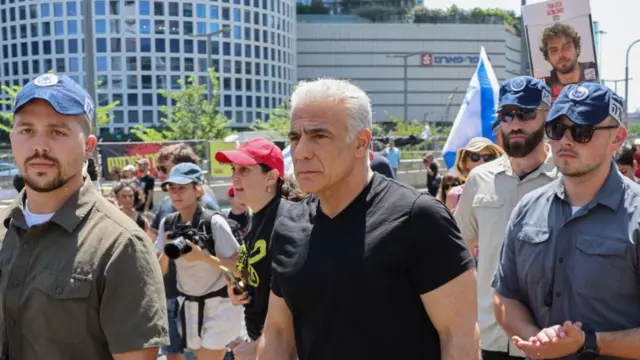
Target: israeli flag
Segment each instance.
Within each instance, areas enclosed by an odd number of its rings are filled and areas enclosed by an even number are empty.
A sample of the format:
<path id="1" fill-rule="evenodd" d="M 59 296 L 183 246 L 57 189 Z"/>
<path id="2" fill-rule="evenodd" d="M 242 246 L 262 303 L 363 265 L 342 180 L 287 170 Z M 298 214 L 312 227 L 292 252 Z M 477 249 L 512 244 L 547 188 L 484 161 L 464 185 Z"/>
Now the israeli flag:
<path id="1" fill-rule="evenodd" d="M 499 97 L 499 84 L 497 78 L 488 58 L 484 47 L 482 47 L 479 60 L 476 71 L 471 80 L 463 102 L 453 123 L 452 128 L 443 149 L 443 155 L 445 163 L 448 169 L 452 169 L 454 165 L 457 150 L 465 146 L 472 137 L 484 137 L 490 139 L 495 142 L 491 126 L 496 114 Z"/>
<path id="2" fill-rule="evenodd" d="M 291 147 L 289 144 L 283 151 L 284 163 L 285 171 L 285 175 L 288 175 L 293 174 L 294 170 L 293 168 L 293 164 L 291 156 Z"/>

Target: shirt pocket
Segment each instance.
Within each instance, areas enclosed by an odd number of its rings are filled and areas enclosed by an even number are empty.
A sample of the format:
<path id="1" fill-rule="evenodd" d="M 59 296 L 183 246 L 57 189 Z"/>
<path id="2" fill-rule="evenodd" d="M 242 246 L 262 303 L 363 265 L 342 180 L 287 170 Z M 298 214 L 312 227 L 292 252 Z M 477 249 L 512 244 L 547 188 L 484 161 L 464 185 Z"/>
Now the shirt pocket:
<path id="1" fill-rule="evenodd" d="M 572 279 L 576 293 L 581 296 L 588 297 L 609 297 L 623 289 L 628 282 L 628 276 L 635 276 L 634 272 L 630 270 L 631 266 L 627 256 L 630 246 L 626 239 L 615 239 L 590 235 L 579 235 L 576 240 L 576 252 Z"/>
<path id="2" fill-rule="evenodd" d="M 61 274 L 49 272 L 42 272 L 37 274 L 35 281 L 35 287 L 39 290 L 32 295 L 30 308 L 34 311 L 34 320 L 30 327 L 34 335 L 56 341 L 75 343 L 82 341 L 87 335 L 88 329 L 87 324 L 88 312 L 90 311 L 89 298 L 93 284 L 91 278 L 76 274 Z"/>
<path id="3" fill-rule="evenodd" d="M 547 260 L 551 255 L 549 247 L 549 241 L 550 235 L 548 229 L 543 227 L 531 226 L 524 225 L 516 234 L 516 269 L 521 289 L 533 289 L 539 287 L 545 278 L 545 271 L 550 268 L 547 264 Z"/>

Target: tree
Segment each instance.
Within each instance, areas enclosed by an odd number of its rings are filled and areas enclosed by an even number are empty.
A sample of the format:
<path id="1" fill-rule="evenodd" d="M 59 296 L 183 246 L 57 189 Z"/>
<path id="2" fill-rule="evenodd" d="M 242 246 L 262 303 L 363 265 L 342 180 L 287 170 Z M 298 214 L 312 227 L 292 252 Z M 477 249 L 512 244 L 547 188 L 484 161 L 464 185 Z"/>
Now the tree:
<path id="1" fill-rule="evenodd" d="M 160 130 L 137 125 L 131 132 L 141 140 L 147 142 L 182 140 L 222 139 L 231 134 L 229 127 L 231 120 L 227 118 L 221 113 L 217 111 L 220 95 L 218 77 L 215 69 L 211 68 L 208 72 L 209 77 L 213 87 L 213 97 L 211 101 L 205 99 L 206 84 L 197 84 L 195 75 L 191 75 L 187 80 L 186 84 L 182 79 L 178 80 L 180 90 L 172 92 L 161 90 L 161 95 L 168 99 L 173 105 L 160 107 L 160 111 L 166 116 L 161 119 L 164 125 Z"/>
<path id="2" fill-rule="evenodd" d="M 257 120 L 251 125 L 251 129 L 255 131 L 270 131 L 275 132 L 285 140 L 290 130 L 290 104 L 288 100 L 285 100 L 276 108 L 267 111 L 268 117 L 268 121 Z"/>
<path id="3" fill-rule="evenodd" d="M 424 132 L 425 126 L 424 122 L 412 121 L 403 121 L 401 118 L 393 116 L 387 113 L 385 113 L 386 116 L 394 125 L 393 135 L 398 137 L 411 136 L 418 136 Z"/>
<path id="4" fill-rule="evenodd" d="M 413 9 L 413 13 L 414 23 L 461 23 L 484 24 L 496 24 L 503 23 L 514 30 L 519 37 L 521 29 L 520 18 L 517 17 L 513 11 L 507 11 L 500 9 L 489 9 L 475 8 L 471 10 L 464 10 L 454 5 L 446 10 L 436 9 L 432 9 L 422 6 L 418 6 Z"/>
<path id="5" fill-rule="evenodd" d="M 104 106 L 97 106 L 95 113 L 98 128 L 109 124 L 114 116 L 110 112 L 119 104 L 119 100 Z M 10 86 L 2 85 L 0 87 L 0 94 L 4 92 L 9 95 L 9 99 L 0 99 L 0 104 L 3 104 L 13 106 L 17 94 L 22 88 L 17 85 Z M 10 133 L 13 126 L 13 114 L 10 112 L 0 112 L 0 130 Z M 96 86 L 99 87 L 101 82 L 97 82 Z"/>

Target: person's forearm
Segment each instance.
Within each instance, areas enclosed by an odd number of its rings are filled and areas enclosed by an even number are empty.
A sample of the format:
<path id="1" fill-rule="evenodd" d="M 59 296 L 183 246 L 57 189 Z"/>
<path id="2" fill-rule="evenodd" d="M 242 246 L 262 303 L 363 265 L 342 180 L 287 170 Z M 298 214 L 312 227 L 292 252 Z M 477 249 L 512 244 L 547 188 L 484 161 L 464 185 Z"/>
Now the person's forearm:
<path id="1" fill-rule="evenodd" d="M 442 360 L 481 360 L 481 355 L 479 335 L 479 329 L 476 323 L 473 329 L 465 332 L 458 331 L 452 332 L 447 335 L 440 334 L 440 342 L 441 346 Z"/>
<path id="2" fill-rule="evenodd" d="M 295 344 L 290 344 L 282 334 L 278 330 L 270 331 L 269 329 L 265 329 L 262 336 L 257 341 L 256 360 L 296 360 L 296 353 Z"/>
<path id="3" fill-rule="evenodd" d="M 144 209 L 145 212 L 149 211 L 151 202 L 153 198 L 153 191 L 149 191 L 146 197 Z"/>
<path id="4" fill-rule="evenodd" d="M 528 309 L 521 303 L 519 301 L 500 297 L 500 304 L 494 304 L 494 311 L 497 321 L 509 336 L 517 336 L 523 339 L 529 339 L 529 338 L 537 335 L 541 330 L 536 324 Z"/>
<path id="5" fill-rule="evenodd" d="M 159 257 L 159 261 L 162 273 L 163 276 L 167 274 L 169 270 L 169 258 L 163 253 L 161 253 Z"/>
<path id="6" fill-rule="evenodd" d="M 608 356 L 629 359 L 640 359 L 640 328 L 610 332 L 600 332 L 596 334 L 597 338 L 597 345 L 601 356 Z"/>
<path id="7" fill-rule="evenodd" d="M 235 255 L 228 259 L 216 257 L 217 256 L 207 255 L 205 256 L 205 260 L 208 264 L 217 269 L 221 266 L 223 266 L 230 270 L 237 275 L 236 262 L 237 254 L 233 254 Z"/>

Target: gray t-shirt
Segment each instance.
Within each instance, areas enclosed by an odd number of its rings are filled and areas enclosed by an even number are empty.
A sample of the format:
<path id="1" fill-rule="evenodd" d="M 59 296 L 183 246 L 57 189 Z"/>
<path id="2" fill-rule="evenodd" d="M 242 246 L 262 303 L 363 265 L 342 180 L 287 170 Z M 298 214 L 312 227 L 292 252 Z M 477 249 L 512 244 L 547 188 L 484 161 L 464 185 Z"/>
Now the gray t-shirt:
<path id="1" fill-rule="evenodd" d="M 175 262 L 177 273 L 177 287 L 182 293 L 194 296 L 201 296 L 226 286 L 226 283 L 220 271 L 209 264 L 201 261 L 189 262 L 179 257 Z M 215 214 L 211 220 L 211 228 L 213 236 L 215 240 L 215 251 L 217 257 L 227 259 L 231 258 L 240 247 L 234 236 L 230 227 L 225 219 L 221 215 Z M 156 250 L 159 254 L 163 251 L 162 246 L 164 235 L 164 223 L 165 219 L 162 219 L 158 230 L 158 235 L 156 243 Z M 208 250 L 202 249 L 208 254 Z"/>

